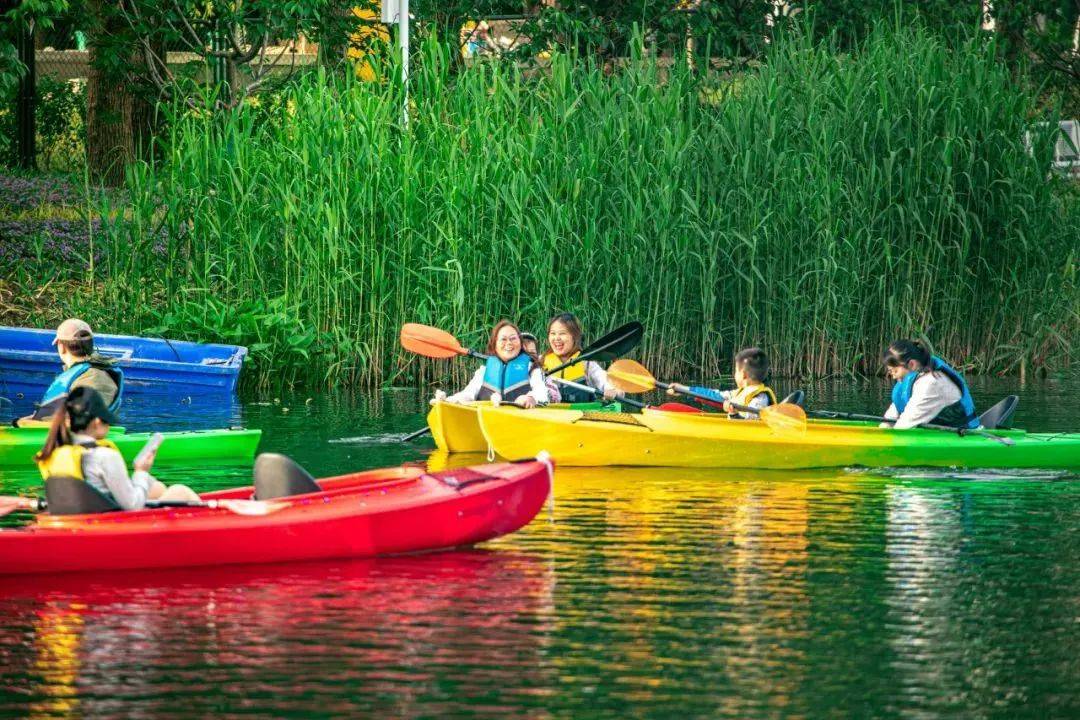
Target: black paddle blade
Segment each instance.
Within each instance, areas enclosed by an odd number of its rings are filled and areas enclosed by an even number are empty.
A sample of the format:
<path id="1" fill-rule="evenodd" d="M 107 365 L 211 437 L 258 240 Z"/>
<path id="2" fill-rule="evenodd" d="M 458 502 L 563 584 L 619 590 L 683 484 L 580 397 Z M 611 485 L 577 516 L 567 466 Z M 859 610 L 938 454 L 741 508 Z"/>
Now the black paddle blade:
<path id="1" fill-rule="evenodd" d="M 609 362 L 619 358 L 627 354 L 639 344 L 642 338 L 644 330 L 643 325 L 639 322 L 634 321 L 626 324 L 606 334 L 583 350 L 582 355 L 594 360 Z"/>

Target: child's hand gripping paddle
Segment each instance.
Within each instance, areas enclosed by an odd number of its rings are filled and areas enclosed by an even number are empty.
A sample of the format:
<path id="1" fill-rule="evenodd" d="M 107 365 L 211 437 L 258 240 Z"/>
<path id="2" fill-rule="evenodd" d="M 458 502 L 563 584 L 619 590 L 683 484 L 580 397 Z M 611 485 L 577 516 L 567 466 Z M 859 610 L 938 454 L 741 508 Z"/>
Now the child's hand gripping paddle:
<path id="1" fill-rule="evenodd" d="M 777 432 L 792 433 L 804 433 L 807 425 L 806 414 L 802 407 L 789 403 L 784 403 L 758 408 L 731 403 L 731 406 L 740 411 L 757 415 L 764 423 Z M 657 388 L 667 390 L 672 384 L 659 381 L 641 364 L 631 360 L 622 359 L 616 361 L 609 367 L 607 373 L 615 386 L 628 393 L 639 393 L 651 391 Z M 676 389 L 678 393 L 714 403 L 714 399 L 692 391 Z"/>

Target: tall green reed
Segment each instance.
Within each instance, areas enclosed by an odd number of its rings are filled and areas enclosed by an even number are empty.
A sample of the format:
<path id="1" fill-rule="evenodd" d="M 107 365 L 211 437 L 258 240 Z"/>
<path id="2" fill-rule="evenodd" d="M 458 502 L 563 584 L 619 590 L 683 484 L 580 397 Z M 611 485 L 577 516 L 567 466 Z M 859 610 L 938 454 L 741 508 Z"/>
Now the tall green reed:
<path id="1" fill-rule="evenodd" d="M 499 317 L 514 317 L 536 332 L 554 311 L 577 311 L 593 336 L 629 319 L 643 320 L 649 332 L 640 357 L 662 376 L 713 376 L 728 371 L 732 352 L 752 343 L 766 347 L 778 375 L 812 375 L 875 370 L 880 349 L 893 337 L 927 333 L 940 353 L 981 372 L 1070 363 L 1080 315 L 1076 274 L 1080 205 L 1061 183 L 1047 177 L 1046 153 L 1026 154 L 1022 136 L 1035 117 L 1034 101 L 994 60 L 994 48 L 976 43 L 954 52 L 920 29 L 879 30 L 854 54 L 795 38 L 777 44 L 762 67 L 730 83 L 640 59 L 617 71 L 559 56 L 539 75 L 503 64 L 481 64 L 451 78 L 432 55 L 413 78 L 411 123 L 402 129 L 400 88 L 389 84 L 352 84 L 317 74 L 291 88 L 270 108 L 243 107 L 227 117 L 187 114 L 173 122 L 162 161 L 129 168 L 130 208 L 106 226 L 111 245 L 103 290 L 121 328 L 251 344 L 259 383 L 370 384 L 428 380 L 443 369 L 407 356 L 395 342 L 401 323 L 415 320 L 445 327 L 477 347 Z"/>

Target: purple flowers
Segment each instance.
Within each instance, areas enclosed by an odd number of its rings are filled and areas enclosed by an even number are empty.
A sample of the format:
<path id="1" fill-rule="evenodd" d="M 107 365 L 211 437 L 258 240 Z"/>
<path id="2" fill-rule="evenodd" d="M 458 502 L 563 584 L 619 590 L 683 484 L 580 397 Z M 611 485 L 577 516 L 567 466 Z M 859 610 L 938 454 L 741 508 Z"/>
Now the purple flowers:
<path id="1" fill-rule="evenodd" d="M 0 221 L 0 265 L 10 262 L 40 260 L 44 262 L 64 264 L 73 269 L 85 267 L 89 264 L 91 231 L 97 239 L 101 230 L 101 221 L 97 219 L 91 221 L 54 219 Z M 95 247 L 94 260 L 99 263 L 103 256 L 103 243 Z"/>
<path id="2" fill-rule="evenodd" d="M 19 177 L 0 175 L 0 213 L 5 214 L 24 212 L 46 205 L 75 206 L 83 204 L 85 200 L 84 192 L 65 177 L 55 176 Z"/>

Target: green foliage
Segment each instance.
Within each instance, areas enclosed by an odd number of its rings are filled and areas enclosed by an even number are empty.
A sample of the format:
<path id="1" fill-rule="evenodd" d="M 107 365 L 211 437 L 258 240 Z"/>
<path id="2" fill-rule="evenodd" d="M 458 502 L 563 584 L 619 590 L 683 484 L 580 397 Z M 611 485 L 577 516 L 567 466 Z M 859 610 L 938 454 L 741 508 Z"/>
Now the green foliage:
<path id="1" fill-rule="evenodd" d="M 85 87 L 41 77 L 37 84 L 37 104 L 35 108 L 38 157 L 38 165 L 41 169 L 72 171 L 81 169 L 85 156 L 85 133 L 86 101 Z M 13 98 L 0 105 L 0 165 L 14 164 L 16 160 L 15 135 L 15 115 L 9 110 L 14 104 Z"/>
<path id="2" fill-rule="evenodd" d="M 0 97 L 5 97 L 14 91 L 26 69 L 18 59 L 16 44 L 16 32 L 33 22 L 39 30 L 44 31 L 51 27 L 54 18 L 64 13 L 68 4 L 67 0 L 21 0 L 11 9 L 0 15 Z"/>
<path id="3" fill-rule="evenodd" d="M 515 317 L 534 330 L 555 310 L 575 310 L 594 336 L 628 319 L 641 319 L 649 330 L 642 358 L 662 374 L 720 374 L 741 345 L 764 344 L 779 374 L 874 371 L 879 350 L 889 339 L 930 329 L 936 348 L 962 365 L 987 370 L 1069 363 L 1078 327 L 1075 238 L 1080 234 L 1080 204 L 1047 174 L 1048 146 L 1040 137 L 1035 158 L 1026 153 L 1022 139 L 1035 111 L 1033 97 L 996 62 L 996 48 L 974 42 L 954 52 L 921 30 L 874 34 L 854 55 L 793 38 L 773 46 L 766 63 L 734 85 L 712 86 L 678 67 L 664 71 L 647 61 L 612 74 L 597 63 L 555 57 L 549 73 L 530 79 L 514 66 L 483 64 L 452 78 L 434 61 L 413 77 L 414 104 L 407 133 L 400 126 L 401 98 L 393 85 L 351 85 L 320 74 L 290 89 L 269 124 L 262 108 L 242 107 L 220 119 L 189 113 L 175 119 L 165 161 L 129 168 L 130 207 L 120 214 L 106 211 L 107 263 L 98 270 L 103 305 L 114 309 L 117 328 L 137 332 L 162 325 L 183 338 L 245 342 L 261 348 L 261 382 L 380 383 L 403 373 L 422 380 L 433 371 L 398 348 L 397 331 L 404 321 L 435 323 L 477 343 L 498 317 Z"/>

